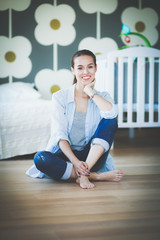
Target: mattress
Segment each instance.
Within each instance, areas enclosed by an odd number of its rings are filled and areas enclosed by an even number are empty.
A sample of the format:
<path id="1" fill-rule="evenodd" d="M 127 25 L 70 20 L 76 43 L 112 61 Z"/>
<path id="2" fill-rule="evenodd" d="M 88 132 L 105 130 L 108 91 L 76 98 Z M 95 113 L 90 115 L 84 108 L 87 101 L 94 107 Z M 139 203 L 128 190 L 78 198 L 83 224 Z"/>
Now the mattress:
<path id="1" fill-rule="evenodd" d="M 50 136 L 51 124 L 51 100 L 35 99 L 36 100 L 28 101 L 8 102 L 4 102 L 0 103 L 0 159 L 4 159 L 12 157 L 19 155 L 22 155 L 34 153 L 38 151 L 44 150 L 48 142 Z"/>

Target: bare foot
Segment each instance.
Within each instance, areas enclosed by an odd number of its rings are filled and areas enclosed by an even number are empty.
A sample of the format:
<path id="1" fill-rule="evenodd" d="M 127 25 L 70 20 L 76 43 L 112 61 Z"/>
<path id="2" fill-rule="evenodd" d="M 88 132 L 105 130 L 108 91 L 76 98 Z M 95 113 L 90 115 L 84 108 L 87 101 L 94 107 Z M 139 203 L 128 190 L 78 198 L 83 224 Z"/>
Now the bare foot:
<path id="1" fill-rule="evenodd" d="M 81 175 L 76 181 L 80 186 L 81 188 L 85 189 L 89 189 L 94 188 L 95 185 L 89 181 L 88 177 Z"/>
<path id="2" fill-rule="evenodd" d="M 123 171 L 118 169 L 116 170 L 111 171 L 100 173 L 92 173 L 91 172 L 90 179 L 95 180 L 109 181 L 118 182 L 123 178 Z"/>

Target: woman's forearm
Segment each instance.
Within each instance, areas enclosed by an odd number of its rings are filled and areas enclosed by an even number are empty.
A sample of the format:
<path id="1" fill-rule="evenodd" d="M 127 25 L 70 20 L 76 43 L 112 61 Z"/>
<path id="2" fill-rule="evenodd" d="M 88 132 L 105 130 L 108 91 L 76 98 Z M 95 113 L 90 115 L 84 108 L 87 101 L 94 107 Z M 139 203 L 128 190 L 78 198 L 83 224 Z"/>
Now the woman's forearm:
<path id="1" fill-rule="evenodd" d="M 87 163 L 84 162 L 79 160 L 72 151 L 69 144 L 66 140 L 60 140 L 59 143 L 60 148 L 62 151 L 73 164 L 73 165 L 75 169 L 75 173 L 76 171 L 77 176 L 79 176 L 79 174 L 86 175 L 90 174 L 90 171 L 89 171 Z"/>
<path id="2" fill-rule="evenodd" d="M 64 140 L 60 140 L 59 142 L 59 146 L 61 150 L 70 161 L 74 164 L 76 164 L 79 160 L 72 151 L 68 142 L 69 141 Z"/>
<path id="3" fill-rule="evenodd" d="M 96 94 L 95 94 L 93 98 L 93 100 L 98 107 L 101 111 L 107 111 L 105 112 L 110 111 L 111 111 L 113 107 L 112 103 L 111 103 L 105 99 L 100 96 Z"/>
<path id="4" fill-rule="evenodd" d="M 112 103 L 108 101 L 102 97 L 96 94 L 95 93 L 94 89 L 93 89 L 91 84 L 87 85 L 84 89 L 84 92 L 90 97 L 91 97 L 100 110 L 101 111 L 111 111 L 113 107 Z"/>

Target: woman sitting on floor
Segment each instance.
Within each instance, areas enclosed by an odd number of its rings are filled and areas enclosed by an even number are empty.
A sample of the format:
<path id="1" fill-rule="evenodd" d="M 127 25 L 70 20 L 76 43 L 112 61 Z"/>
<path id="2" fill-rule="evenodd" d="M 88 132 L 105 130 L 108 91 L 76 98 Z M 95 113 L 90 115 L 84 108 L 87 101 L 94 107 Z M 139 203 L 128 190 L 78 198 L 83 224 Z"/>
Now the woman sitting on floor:
<path id="1" fill-rule="evenodd" d="M 61 179 L 65 180 L 74 178 L 81 188 L 89 189 L 94 187 L 93 180 L 114 181 L 120 181 L 123 176 L 122 170 L 116 170 L 114 166 L 113 161 L 109 154 L 113 139 L 117 129 L 117 113 L 111 96 L 106 92 L 99 92 L 94 89 L 95 79 L 95 75 L 97 68 L 95 55 L 90 50 L 82 50 L 75 53 L 72 59 L 72 65 L 71 70 L 75 77 L 74 81 L 74 85 L 66 90 L 61 90 L 53 94 L 52 102 L 53 101 L 52 127 L 51 136 L 46 151 L 42 151 L 35 154 L 34 161 L 37 169 L 42 173 L 56 180 Z M 28 175 L 33 175 L 28 172 Z"/>

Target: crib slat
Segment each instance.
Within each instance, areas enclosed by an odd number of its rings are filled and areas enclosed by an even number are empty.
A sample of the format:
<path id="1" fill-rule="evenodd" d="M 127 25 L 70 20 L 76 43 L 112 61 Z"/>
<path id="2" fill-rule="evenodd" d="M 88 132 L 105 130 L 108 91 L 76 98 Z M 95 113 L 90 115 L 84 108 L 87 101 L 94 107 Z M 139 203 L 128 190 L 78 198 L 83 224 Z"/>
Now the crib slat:
<path id="1" fill-rule="evenodd" d="M 99 91 L 105 91 L 106 88 L 104 87 L 106 87 L 107 75 L 106 63 L 106 59 L 104 59 L 102 63 L 102 69 L 104 69 L 100 72 L 102 73 L 101 78 L 101 90 Z M 105 79 L 105 81 L 102 81 L 102 79 Z"/>
<path id="2" fill-rule="evenodd" d="M 128 82 L 127 97 L 127 120 L 130 125 L 132 122 L 132 109 L 133 93 L 133 62 L 134 64 L 133 59 L 134 58 L 130 57 L 128 59 Z"/>
<path id="3" fill-rule="evenodd" d="M 152 58 L 149 58 L 149 122 L 152 123 L 153 123 L 154 119 L 153 117 L 154 113 L 154 58 L 150 57 Z"/>
<path id="4" fill-rule="evenodd" d="M 106 67 L 106 59 L 104 59 L 102 60 L 97 62 L 98 70 L 96 73 L 96 81 L 95 88 L 100 91 L 104 91 L 104 86 L 107 79 L 106 69 L 105 65 Z"/>
<path id="5" fill-rule="evenodd" d="M 158 66 L 158 122 L 160 122 L 160 59 L 159 57 Z"/>
<path id="6" fill-rule="evenodd" d="M 119 124 L 123 123 L 123 92 L 124 94 L 123 88 L 124 90 L 123 82 L 124 68 L 123 59 L 124 58 L 120 57 L 118 59 L 118 106 L 119 114 L 118 116 Z"/>
<path id="7" fill-rule="evenodd" d="M 106 65 L 107 60 L 106 58 L 103 62 L 103 70 L 104 68 L 102 79 L 105 79 L 105 81 L 102 81 L 101 79 L 101 84 L 102 82 L 101 86 L 102 90 L 100 91 L 106 91 L 107 85 L 107 63 Z"/>
<path id="8" fill-rule="evenodd" d="M 115 99 L 114 92 L 114 80 L 115 76 L 114 72 L 115 74 L 114 64 L 115 60 L 113 56 L 109 61 L 108 59 L 108 66 L 109 72 L 107 72 L 107 77 L 108 77 L 107 81 L 108 83 L 107 90 L 110 94 L 113 99 Z"/>
<path id="9" fill-rule="evenodd" d="M 137 64 L 137 121 L 139 126 L 143 124 L 145 119 L 144 120 L 145 110 L 145 58 L 143 57 L 138 57 Z"/>

